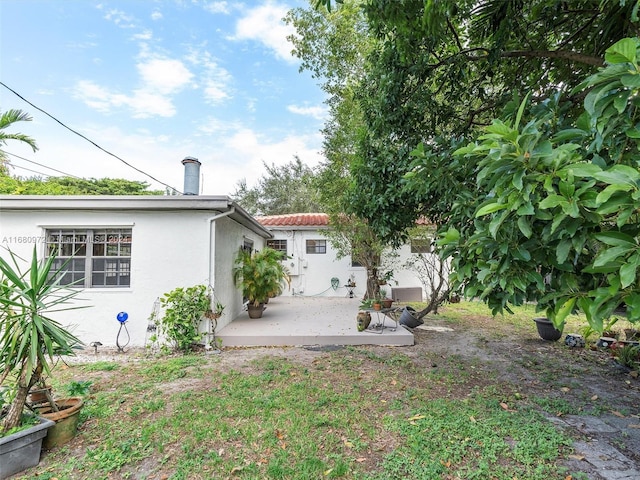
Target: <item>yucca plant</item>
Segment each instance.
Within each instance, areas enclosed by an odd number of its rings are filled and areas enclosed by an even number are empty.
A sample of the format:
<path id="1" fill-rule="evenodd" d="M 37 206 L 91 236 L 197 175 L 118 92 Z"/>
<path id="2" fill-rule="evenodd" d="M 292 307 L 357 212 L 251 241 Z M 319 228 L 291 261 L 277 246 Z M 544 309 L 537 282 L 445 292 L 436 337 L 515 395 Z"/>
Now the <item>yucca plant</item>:
<path id="1" fill-rule="evenodd" d="M 29 269 L 23 272 L 20 266 L 22 259 L 9 250 L 10 262 L 0 257 L 0 386 L 10 378 L 15 380 L 15 392 L 7 413 L 0 423 L 0 437 L 4 432 L 19 426 L 29 390 L 41 379 L 42 375 L 51 373 L 54 356 L 61 354 L 73 354 L 73 348 L 81 344 L 80 340 L 48 315 L 54 312 L 84 307 L 64 307 L 78 292 L 66 286 L 59 286 L 60 275 L 67 264 L 54 271 L 54 256 L 39 262 L 35 246 Z"/>

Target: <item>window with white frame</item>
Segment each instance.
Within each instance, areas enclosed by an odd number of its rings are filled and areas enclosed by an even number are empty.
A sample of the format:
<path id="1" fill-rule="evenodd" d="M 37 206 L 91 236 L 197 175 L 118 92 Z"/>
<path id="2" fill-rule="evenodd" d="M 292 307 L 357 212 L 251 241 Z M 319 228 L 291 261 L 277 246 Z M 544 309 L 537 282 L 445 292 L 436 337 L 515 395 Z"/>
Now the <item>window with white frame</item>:
<path id="1" fill-rule="evenodd" d="M 316 240 L 310 239 L 306 241 L 306 254 L 326 254 L 326 240 Z"/>
<path id="2" fill-rule="evenodd" d="M 430 253 L 431 249 L 432 239 L 430 238 L 420 237 L 422 238 L 411 238 L 410 242 L 411 244 L 411 253 Z"/>
<path id="3" fill-rule="evenodd" d="M 118 287 L 125 288 L 131 286 L 131 260 L 132 230 L 116 228 L 76 229 L 46 229 L 46 257 L 56 256 L 53 266 L 53 270 L 63 269 L 59 277 L 60 284 L 83 288 L 103 288 Z"/>
<path id="4" fill-rule="evenodd" d="M 286 255 L 287 253 L 287 240 L 285 239 L 269 239 L 271 240 L 267 240 L 266 245 L 271 248 L 275 250 L 279 251 Z"/>

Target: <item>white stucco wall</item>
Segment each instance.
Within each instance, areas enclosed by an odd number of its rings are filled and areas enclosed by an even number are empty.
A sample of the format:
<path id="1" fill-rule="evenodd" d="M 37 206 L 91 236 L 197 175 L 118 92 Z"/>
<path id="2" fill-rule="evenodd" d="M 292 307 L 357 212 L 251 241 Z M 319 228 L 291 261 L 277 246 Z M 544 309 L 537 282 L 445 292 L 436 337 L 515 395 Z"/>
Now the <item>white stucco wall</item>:
<path id="1" fill-rule="evenodd" d="M 335 250 L 331 246 L 328 240 L 321 231 L 315 229 L 309 230 L 272 230 L 275 239 L 287 240 L 287 254 L 290 258 L 285 263 L 290 273 L 291 283 L 290 288 L 284 290 L 283 295 L 328 296 L 347 296 L 347 291 L 344 286 L 352 274 L 358 285 L 355 292 L 356 296 L 364 294 L 366 273 L 363 267 L 352 267 L 350 258 L 337 259 Z M 306 240 L 327 240 L 327 250 L 325 254 L 306 254 Z M 334 276 L 339 279 L 339 286 L 335 291 L 332 287 L 331 280 Z"/>
<path id="2" fill-rule="evenodd" d="M 51 315 L 74 332 L 86 344 L 97 340 L 106 346 L 115 346 L 120 323 L 115 319 L 118 312 L 125 311 L 130 315 L 126 326 L 130 335 L 130 346 L 143 346 L 148 336 L 147 329 L 148 319 L 157 298 L 175 288 L 209 283 L 210 270 L 216 273 L 212 281 L 217 299 L 227 306 L 222 322 L 227 323 L 238 314 L 242 305 L 241 296 L 229 279 L 233 254 L 242 244 L 244 234 L 253 237 L 257 248 L 262 246 L 262 238 L 228 218 L 221 218 L 213 222 L 206 221 L 216 212 L 182 210 L 176 211 L 62 211 L 23 210 L 19 211 L 3 211 L 0 220 L 0 247 L 6 247 L 25 258 L 30 258 L 34 242 L 38 245 L 39 256 L 44 256 L 44 233 L 46 228 L 61 227 L 75 228 L 116 227 L 132 229 L 131 284 L 129 288 L 81 288 L 76 302 L 89 308 L 55 313 Z M 7 257 L 6 248 L 0 248 L 0 256 Z M 119 338 L 122 345 L 126 340 L 126 333 Z M 209 268 L 210 258 L 215 262 L 214 269 Z"/>
<path id="3" fill-rule="evenodd" d="M 214 232 L 214 243 L 212 247 L 215 252 L 215 259 L 212 283 L 215 298 L 225 305 L 223 316 L 218 321 L 218 331 L 228 324 L 235 318 L 243 312 L 243 304 L 242 291 L 234 286 L 232 271 L 237 254 L 246 239 L 253 243 L 253 248 L 260 250 L 264 245 L 264 239 L 228 218 L 224 217 L 216 221 L 212 227 Z"/>
<path id="4" fill-rule="evenodd" d="M 282 295 L 329 296 L 345 296 L 349 293 L 344 286 L 352 275 L 357 285 L 353 294 L 359 298 L 363 297 L 366 291 L 366 270 L 362 267 L 353 267 L 350 257 L 338 259 L 335 251 L 321 229 L 306 229 L 289 230 L 271 229 L 274 239 L 287 240 L 287 254 L 292 258 L 285 262 L 291 273 L 291 289 Z M 400 267 L 411 256 L 410 245 L 404 245 L 398 250 L 399 256 L 394 263 L 394 280 L 388 285 L 383 287 L 390 296 L 392 287 L 422 287 L 420 280 L 412 271 Z M 327 239 L 327 254 L 306 254 L 306 243 L 307 239 Z M 339 279 L 339 288 L 335 291 L 331 285 L 331 280 L 334 276 Z"/>

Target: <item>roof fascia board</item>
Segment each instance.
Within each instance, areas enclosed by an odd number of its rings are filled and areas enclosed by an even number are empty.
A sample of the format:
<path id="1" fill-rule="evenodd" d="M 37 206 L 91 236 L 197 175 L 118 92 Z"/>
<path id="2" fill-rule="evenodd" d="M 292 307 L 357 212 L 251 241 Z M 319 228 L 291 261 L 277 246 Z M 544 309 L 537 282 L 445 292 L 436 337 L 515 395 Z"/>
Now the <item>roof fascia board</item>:
<path id="1" fill-rule="evenodd" d="M 272 234 L 228 196 L 202 196 L 198 195 L 188 196 L 123 196 L 107 195 L 85 196 L 55 196 L 33 195 L 0 195 L 0 211 L 47 210 L 136 211 L 172 211 L 181 210 L 215 212 L 225 212 L 235 207 L 235 211 L 228 216 L 238 223 L 264 238 L 271 238 Z"/>

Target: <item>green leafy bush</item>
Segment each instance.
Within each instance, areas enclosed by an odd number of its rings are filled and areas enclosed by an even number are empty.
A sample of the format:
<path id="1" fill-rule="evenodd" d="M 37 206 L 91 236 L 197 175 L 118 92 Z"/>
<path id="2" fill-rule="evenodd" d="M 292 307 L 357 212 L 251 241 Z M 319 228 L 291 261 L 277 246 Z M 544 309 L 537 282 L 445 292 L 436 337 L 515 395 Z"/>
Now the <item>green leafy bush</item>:
<path id="1" fill-rule="evenodd" d="M 178 350 L 182 352 L 189 352 L 202 337 L 198 330 L 201 319 L 210 308 L 211 300 L 210 296 L 205 285 L 197 285 L 189 288 L 179 287 L 163 295 L 160 300 L 161 305 L 164 309 L 164 315 L 159 318 L 158 327 L 160 331 L 174 346 Z"/>

